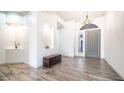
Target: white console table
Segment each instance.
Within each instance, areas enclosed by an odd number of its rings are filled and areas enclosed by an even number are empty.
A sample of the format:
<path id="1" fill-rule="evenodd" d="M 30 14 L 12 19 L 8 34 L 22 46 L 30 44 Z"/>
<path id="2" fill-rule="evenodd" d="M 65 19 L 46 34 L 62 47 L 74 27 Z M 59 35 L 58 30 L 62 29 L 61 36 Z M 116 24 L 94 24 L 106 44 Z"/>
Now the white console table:
<path id="1" fill-rule="evenodd" d="M 24 63 L 24 50 L 22 49 L 5 49 L 6 63 Z"/>

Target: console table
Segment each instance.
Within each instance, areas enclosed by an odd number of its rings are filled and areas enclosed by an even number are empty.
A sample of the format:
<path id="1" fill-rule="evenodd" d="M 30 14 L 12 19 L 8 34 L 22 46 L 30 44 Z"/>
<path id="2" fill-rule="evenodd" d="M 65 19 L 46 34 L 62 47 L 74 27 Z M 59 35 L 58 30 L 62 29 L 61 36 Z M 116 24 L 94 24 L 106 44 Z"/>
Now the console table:
<path id="1" fill-rule="evenodd" d="M 55 54 L 53 55 L 48 56 L 44 57 L 43 58 L 43 64 L 44 66 L 49 68 L 50 67 L 51 67 L 56 64 L 59 63 L 61 63 L 61 55 L 59 54 Z"/>
<path id="2" fill-rule="evenodd" d="M 24 49 L 22 48 L 23 49 L 19 48 L 21 49 L 7 48 L 9 49 L 5 49 L 5 55 L 6 63 L 24 63 Z"/>

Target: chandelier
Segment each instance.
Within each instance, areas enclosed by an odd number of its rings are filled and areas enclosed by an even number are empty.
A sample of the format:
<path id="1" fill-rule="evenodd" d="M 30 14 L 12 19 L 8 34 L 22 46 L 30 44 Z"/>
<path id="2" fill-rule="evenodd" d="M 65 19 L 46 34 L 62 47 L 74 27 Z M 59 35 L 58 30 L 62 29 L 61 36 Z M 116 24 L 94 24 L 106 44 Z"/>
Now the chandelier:
<path id="1" fill-rule="evenodd" d="M 83 20 L 83 25 L 85 25 L 91 23 L 91 19 L 89 17 L 88 12 L 86 12 L 86 16 L 84 22 Z"/>

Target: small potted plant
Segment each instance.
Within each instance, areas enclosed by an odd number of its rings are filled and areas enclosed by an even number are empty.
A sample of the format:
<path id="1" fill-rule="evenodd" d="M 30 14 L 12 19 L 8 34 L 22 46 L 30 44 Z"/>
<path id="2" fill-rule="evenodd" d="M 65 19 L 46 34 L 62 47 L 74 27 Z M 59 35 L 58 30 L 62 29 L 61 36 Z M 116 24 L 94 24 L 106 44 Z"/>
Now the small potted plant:
<path id="1" fill-rule="evenodd" d="M 14 41 L 15 49 L 18 49 L 19 45 L 20 46 L 19 42 Z"/>
<path id="2" fill-rule="evenodd" d="M 49 46 L 47 45 L 46 44 L 45 49 L 49 49 Z"/>

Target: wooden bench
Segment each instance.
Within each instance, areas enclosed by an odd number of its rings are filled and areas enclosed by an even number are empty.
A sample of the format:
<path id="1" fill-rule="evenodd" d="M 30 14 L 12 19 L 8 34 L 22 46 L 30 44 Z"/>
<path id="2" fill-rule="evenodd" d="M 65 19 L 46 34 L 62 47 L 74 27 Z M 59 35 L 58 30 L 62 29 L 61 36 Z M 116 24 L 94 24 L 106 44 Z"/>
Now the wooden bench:
<path id="1" fill-rule="evenodd" d="M 61 63 L 61 55 L 59 54 L 55 54 L 53 55 L 48 56 L 44 57 L 43 58 L 43 66 L 48 67 L 48 68 L 51 67 L 56 64 Z"/>

